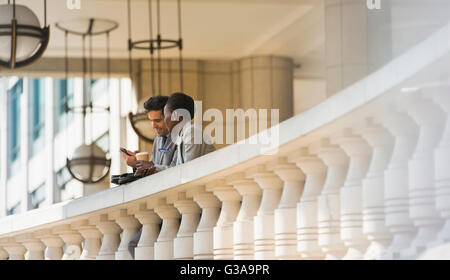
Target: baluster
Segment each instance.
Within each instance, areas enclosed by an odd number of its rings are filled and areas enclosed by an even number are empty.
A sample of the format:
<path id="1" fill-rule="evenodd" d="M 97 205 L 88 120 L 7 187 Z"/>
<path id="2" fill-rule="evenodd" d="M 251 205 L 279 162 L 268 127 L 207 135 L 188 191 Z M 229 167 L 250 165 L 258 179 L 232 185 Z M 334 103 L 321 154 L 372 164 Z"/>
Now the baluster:
<path id="1" fill-rule="evenodd" d="M 83 241 L 83 237 L 76 231 L 72 229 L 71 225 L 67 224 L 63 224 L 65 225 L 60 225 L 52 229 L 54 234 L 58 234 L 65 243 L 64 254 L 61 260 L 78 260 L 81 255 L 81 242 Z"/>
<path id="2" fill-rule="evenodd" d="M 321 193 L 318 197 L 318 216 L 319 238 L 319 245 L 326 254 L 325 260 L 335 260 L 342 259 L 347 251 L 341 238 L 341 227 L 340 194 L 341 188 L 344 184 L 348 169 L 349 160 L 346 154 L 336 145 L 327 144 L 318 151 L 318 157 L 322 160 L 327 167 L 327 173 L 323 189 Z"/>
<path id="3" fill-rule="evenodd" d="M 0 247 L 0 260 L 7 260 L 9 256 L 8 252 L 5 250 L 3 249 L 5 248 Z"/>
<path id="4" fill-rule="evenodd" d="M 405 114 L 398 112 L 394 108 L 390 108 L 390 110 L 386 112 L 383 120 L 383 124 L 394 137 L 394 146 L 391 158 L 384 176 L 385 215 L 386 225 L 393 236 L 392 241 L 386 251 L 381 257 L 383 259 L 399 259 L 401 251 L 409 247 L 414 237 L 416 230 L 409 215 L 409 190 L 408 163 L 411 157 L 417 142 L 418 134 L 418 128 L 410 117 Z"/>
<path id="5" fill-rule="evenodd" d="M 134 260 L 130 253 L 128 249 L 128 244 L 132 237 L 136 234 L 139 229 L 140 225 L 138 221 L 134 216 L 129 214 L 127 209 L 121 209 L 111 213 L 111 216 L 115 221 L 122 229 L 121 241 L 117 251 L 115 254 L 115 260 Z"/>
<path id="6" fill-rule="evenodd" d="M 275 259 L 275 223 L 274 212 L 280 201 L 283 186 L 283 182 L 273 171 L 276 165 L 280 168 L 288 162 L 284 159 L 275 159 L 264 168 L 263 166 L 257 167 L 250 170 L 248 174 L 257 182 L 263 193 L 261 199 L 261 203 L 256 216 L 254 217 L 255 259 Z"/>
<path id="7" fill-rule="evenodd" d="M 300 254 L 297 250 L 297 238 L 296 227 L 297 213 L 296 206 L 303 191 L 305 176 L 301 169 L 294 164 L 288 163 L 287 160 L 282 164 L 277 164 L 273 169 L 276 174 L 283 180 L 284 184 L 279 204 L 277 208 L 274 212 L 275 226 L 274 224 L 275 234 L 275 256 L 280 259 L 300 259 Z"/>
<path id="8" fill-rule="evenodd" d="M 368 143 L 372 147 L 373 153 L 366 177 L 363 181 L 363 231 L 368 237 L 370 244 L 365 254 L 364 259 L 377 259 L 385 253 L 388 246 L 392 240 L 392 236 L 387 227 L 385 221 L 385 210 L 384 205 L 385 201 L 384 190 L 384 172 L 387 168 L 392 153 L 393 145 L 393 140 L 391 135 L 379 124 L 375 124 L 373 118 L 367 119 L 367 126 L 362 133 L 362 136 Z"/>
<path id="9" fill-rule="evenodd" d="M 57 235 L 52 233 L 50 229 L 44 229 L 46 230 L 41 230 L 37 232 L 36 233 L 36 238 L 40 239 L 45 245 L 47 247 L 45 255 L 45 259 L 48 260 L 61 260 L 63 256 L 63 249 L 64 243 L 62 239 Z"/>
<path id="10" fill-rule="evenodd" d="M 100 250 L 96 258 L 98 260 L 115 260 L 115 254 L 119 247 L 120 241 L 120 234 L 122 230 L 117 223 L 113 221 L 113 218 L 110 213 L 109 215 L 103 214 L 92 218 L 92 221 L 103 235 L 102 241 L 101 245 Z"/>
<path id="11" fill-rule="evenodd" d="M 194 258 L 196 260 L 209 260 L 214 259 L 214 238 L 213 231 L 214 227 L 217 223 L 219 217 L 221 204 L 217 197 L 211 193 L 206 191 L 205 186 L 198 186 L 189 189 L 186 193 L 188 198 L 192 198 L 199 205 L 202 210 L 201 218 L 196 231 L 193 236 L 194 244 L 193 242 Z"/>
<path id="12" fill-rule="evenodd" d="M 295 162 L 300 169 L 302 170 L 306 177 L 303 193 L 297 205 L 297 243 L 298 251 L 304 259 L 322 259 L 324 254 L 318 244 L 318 211 L 317 198 L 321 191 L 324 185 L 326 174 L 326 167 L 322 161 L 311 153 L 310 154 L 306 148 L 301 148 L 288 157 L 289 162 Z M 322 141 L 314 145 L 322 145 Z M 316 147 L 312 148 L 313 151 Z"/>
<path id="13" fill-rule="evenodd" d="M 434 89 L 430 89 L 430 93 L 435 103 L 439 105 L 446 115 L 446 123 L 444 131 L 438 146 L 434 152 L 435 160 L 436 191 L 436 206 L 441 215 L 445 220 L 444 226 L 438 235 L 437 244 L 450 242 L 450 86 L 440 86 Z"/>
<path id="14" fill-rule="evenodd" d="M 341 222 L 341 238 L 348 249 L 346 254 L 343 259 L 363 259 L 365 253 L 369 244 L 367 237 L 363 233 L 363 206 L 362 181 L 365 177 L 367 172 L 371 156 L 371 150 L 368 144 L 360 137 L 352 134 L 350 130 L 346 129 L 339 138 L 335 139 L 337 143 L 350 158 L 348 171 L 344 185 L 340 190 Z"/>
<path id="15" fill-rule="evenodd" d="M 241 196 L 239 194 L 233 187 L 229 185 L 223 180 L 216 180 L 206 184 L 206 191 L 211 192 L 222 202 L 222 206 L 219 218 L 216 225 L 213 230 L 214 240 L 214 259 L 223 260 L 228 260 L 233 259 L 234 255 L 233 248 L 233 224 L 239 212 Z"/>
<path id="16" fill-rule="evenodd" d="M 156 203 L 154 210 L 162 220 L 162 225 L 160 233 L 154 246 L 155 254 L 155 260 L 170 260 L 174 258 L 174 238 L 176 237 L 179 227 L 179 221 L 180 215 L 176 208 L 169 204 L 166 199 L 159 199 Z"/>
<path id="17" fill-rule="evenodd" d="M 152 208 L 151 203 L 141 203 L 130 211 L 139 221 L 142 225 L 142 231 L 136 248 L 135 249 L 135 260 L 154 260 L 155 255 L 154 248 L 154 244 L 157 240 L 160 230 L 161 219 L 159 217 L 153 210 L 149 210 L 149 208 Z"/>
<path id="18" fill-rule="evenodd" d="M 242 197 L 242 203 L 238 214 L 236 220 L 233 225 L 233 237 L 234 259 L 239 260 L 249 260 L 254 259 L 254 217 L 256 214 L 260 204 L 261 194 L 261 190 L 256 183 L 251 179 L 247 178 L 246 174 L 241 172 L 228 176 L 226 182 L 234 187 Z"/>
<path id="19" fill-rule="evenodd" d="M 24 246 L 28 251 L 28 255 L 27 260 L 43 260 L 45 259 L 44 255 L 45 245 L 37 238 L 31 233 L 27 233 L 17 237 L 16 240 Z"/>
<path id="20" fill-rule="evenodd" d="M 419 127 L 419 136 L 417 144 L 409 164 L 409 186 L 410 216 L 418 230 L 417 234 L 411 244 L 409 249 L 407 249 L 401 253 L 401 257 L 407 259 L 415 258 L 428 247 L 426 246 L 437 239 L 437 235 L 443 224 L 443 221 L 436 208 L 436 201 L 435 196 L 436 188 L 434 162 L 434 150 L 437 146 L 442 135 L 444 123 L 444 114 L 441 109 L 430 100 L 426 99 L 420 97 L 420 92 L 412 94 L 410 93 L 404 95 L 402 106 L 407 113 L 416 123 Z"/>
<path id="21" fill-rule="evenodd" d="M 102 235 L 95 225 L 90 224 L 88 220 L 84 220 L 72 226 L 77 231 L 82 235 L 84 239 L 84 243 L 83 250 L 80 257 L 80 260 L 95 260 L 99 252 L 101 245 L 101 239 Z"/>
<path id="22" fill-rule="evenodd" d="M 193 244 L 193 235 L 196 230 L 199 223 L 201 210 L 199 206 L 192 200 L 186 198 L 186 192 L 180 192 L 174 197 L 172 195 L 168 201 L 174 204 L 175 208 L 177 208 L 181 215 L 181 223 L 176 237 L 174 240 L 174 259 L 188 260 L 193 259 L 194 255 Z"/>
<path id="23" fill-rule="evenodd" d="M 24 260 L 25 258 L 26 248 L 21 244 L 14 239 L 16 238 L 7 238 L 0 240 L 0 245 L 7 252 L 9 256 L 8 260 Z"/>

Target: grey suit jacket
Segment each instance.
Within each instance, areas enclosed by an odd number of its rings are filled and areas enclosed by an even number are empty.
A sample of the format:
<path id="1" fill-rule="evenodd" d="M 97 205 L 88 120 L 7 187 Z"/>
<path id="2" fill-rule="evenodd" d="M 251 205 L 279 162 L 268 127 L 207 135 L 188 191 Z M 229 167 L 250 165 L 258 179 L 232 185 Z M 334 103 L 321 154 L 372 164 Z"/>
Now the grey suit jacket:
<path id="1" fill-rule="evenodd" d="M 177 137 L 176 142 L 177 149 L 176 154 L 176 166 L 192 160 L 198 157 L 200 157 L 215 150 L 215 147 L 211 144 L 205 143 L 207 142 L 211 143 L 210 139 L 203 139 L 205 138 L 197 139 L 193 138 L 196 134 L 201 137 L 203 136 L 202 132 L 198 129 L 192 124 L 188 122 L 183 128 L 179 136 Z M 200 143 L 196 143 L 195 140 L 201 140 Z"/>
<path id="2" fill-rule="evenodd" d="M 160 136 L 156 136 L 153 143 L 153 148 L 151 157 L 151 161 L 155 164 L 156 171 L 161 171 L 176 165 L 176 161 L 177 153 L 176 154 L 177 147 L 171 139 L 170 135 L 167 135 L 164 142 L 164 137 Z"/>

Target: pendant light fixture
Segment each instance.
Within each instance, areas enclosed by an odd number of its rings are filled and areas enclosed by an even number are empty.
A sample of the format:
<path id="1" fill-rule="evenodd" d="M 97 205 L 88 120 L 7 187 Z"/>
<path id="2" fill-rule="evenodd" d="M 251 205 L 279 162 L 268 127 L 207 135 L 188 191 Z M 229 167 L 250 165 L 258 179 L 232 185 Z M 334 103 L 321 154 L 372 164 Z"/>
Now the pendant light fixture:
<path id="1" fill-rule="evenodd" d="M 11 1 L 9 0 L 7 4 L 0 5 L 0 65 L 7 68 L 12 69 L 29 65 L 41 57 L 47 47 L 49 40 L 49 26 L 47 26 L 47 9 L 46 0 L 44 0 L 44 27 L 41 28 L 38 17 L 27 7 L 23 5 L 16 5 L 15 0 Z"/>
<path id="2" fill-rule="evenodd" d="M 107 53 L 107 87 L 109 95 L 110 81 L 110 32 L 118 27 L 117 23 L 109 20 L 89 18 L 66 21 L 57 23 L 55 26 L 65 32 L 65 56 L 66 94 L 65 103 L 66 113 L 81 113 L 83 117 L 82 143 L 73 153 L 71 159 L 67 158 L 66 163 L 67 169 L 73 178 L 85 184 L 94 184 L 102 180 L 108 175 L 111 163 L 106 154 L 101 148 L 96 145 L 93 138 L 93 117 L 95 113 L 105 112 L 109 115 L 110 107 L 105 108 L 94 106 L 92 98 L 93 65 L 92 46 L 92 36 L 105 34 L 107 43 L 106 51 Z M 69 107 L 67 95 L 68 89 L 68 85 L 67 80 L 69 76 L 68 53 L 68 34 L 80 36 L 82 40 L 83 88 L 83 106 L 74 107 Z M 86 116 L 89 111 L 90 115 L 90 123 L 91 135 L 90 144 L 86 139 L 85 126 Z M 85 46 L 86 37 L 89 41 L 89 78 L 87 78 L 87 63 Z"/>
<path id="3" fill-rule="evenodd" d="M 155 39 L 153 32 L 153 7 L 152 0 L 148 0 L 149 20 L 149 39 L 145 40 L 133 41 L 131 37 L 132 28 L 131 23 L 131 1 L 127 0 L 128 16 L 128 28 L 129 74 L 133 85 L 132 49 L 144 50 L 148 50 L 150 54 L 150 80 L 152 97 L 153 96 L 164 94 L 162 91 L 161 51 L 171 49 L 178 48 L 179 52 L 178 60 L 179 66 L 180 90 L 183 91 L 183 69 L 182 54 L 183 44 L 181 24 L 181 0 L 177 0 L 178 34 L 178 39 L 169 39 L 162 36 L 161 31 L 161 17 L 160 0 L 156 0 L 156 29 L 157 33 Z M 156 135 L 153 129 L 145 111 L 135 113 L 129 112 L 129 119 L 133 129 L 139 137 L 145 141 L 152 143 Z M 155 69 L 155 59 L 157 64 L 157 72 Z M 157 58 L 155 58 L 155 51 L 156 53 Z"/>

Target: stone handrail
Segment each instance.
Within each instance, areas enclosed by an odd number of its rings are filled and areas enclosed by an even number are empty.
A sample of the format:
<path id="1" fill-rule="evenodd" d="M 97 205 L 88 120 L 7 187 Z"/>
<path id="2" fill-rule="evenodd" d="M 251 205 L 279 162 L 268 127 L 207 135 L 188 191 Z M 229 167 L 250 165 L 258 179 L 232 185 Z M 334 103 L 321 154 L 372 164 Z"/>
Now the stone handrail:
<path id="1" fill-rule="evenodd" d="M 135 259 L 415 259 L 428 250 L 450 240 L 450 88 L 448 84 L 450 57 L 450 24 L 436 33 L 381 69 L 311 109 L 276 126 L 281 139 L 273 156 L 260 154 L 264 147 L 259 144 L 237 143 L 192 161 L 123 186 L 116 187 L 77 199 L 0 219 L 0 259 L 100 259 L 131 259 L 127 243 L 142 225 L 142 234 L 135 252 Z"/>

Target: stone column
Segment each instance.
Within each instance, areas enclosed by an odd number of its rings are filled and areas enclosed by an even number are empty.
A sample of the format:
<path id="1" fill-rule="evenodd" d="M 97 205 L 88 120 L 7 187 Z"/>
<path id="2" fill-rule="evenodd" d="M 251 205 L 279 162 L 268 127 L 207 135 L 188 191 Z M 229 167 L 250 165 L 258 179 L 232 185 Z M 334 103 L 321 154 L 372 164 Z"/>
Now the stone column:
<path id="1" fill-rule="evenodd" d="M 17 237 L 16 240 L 24 246 L 28 251 L 28 255 L 27 260 L 43 260 L 45 259 L 44 255 L 45 245 L 37 238 L 31 233 L 26 233 L 28 234 L 24 234 Z"/>
<path id="2" fill-rule="evenodd" d="M 438 243 L 445 243 L 450 242 L 450 86 L 442 86 L 429 91 L 433 94 L 433 100 L 446 112 L 446 123 L 443 135 L 434 153 L 435 159 L 436 192 L 436 207 L 440 214 L 445 220 L 445 224 L 438 236 Z"/>
<path id="3" fill-rule="evenodd" d="M 26 248 L 15 240 L 15 238 L 6 238 L 1 240 L 0 241 L 0 246 L 7 252 L 9 256 L 9 260 L 24 260 L 25 258 Z"/>
<path id="4" fill-rule="evenodd" d="M 154 251 L 154 244 L 157 240 L 160 230 L 161 219 L 159 217 L 154 211 L 149 209 L 148 203 L 140 203 L 133 212 L 135 216 L 139 221 L 142 225 L 142 230 L 140 238 L 136 248 L 135 249 L 135 260 L 153 260 L 155 256 Z"/>
<path id="5" fill-rule="evenodd" d="M 229 185 L 223 180 L 216 180 L 206 184 L 206 191 L 213 192 L 216 197 L 222 202 L 222 206 L 219 218 L 216 225 L 213 230 L 214 238 L 214 259 L 221 260 L 221 259 L 228 260 L 233 259 L 234 255 L 233 246 L 233 224 L 239 212 L 241 196 L 239 194 L 233 187 Z"/>
<path id="6" fill-rule="evenodd" d="M 350 158 L 349 168 L 343 188 L 340 191 L 341 215 L 341 238 L 348 250 L 343 259 L 363 259 L 365 253 L 369 242 L 363 232 L 363 206 L 362 181 L 365 177 L 369 166 L 371 155 L 371 150 L 368 144 L 360 137 L 351 133 L 351 130 L 347 129 L 336 140 L 339 145 Z"/>
<path id="7" fill-rule="evenodd" d="M 83 241 L 83 237 L 68 224 L 64 224 L 53 228 L 52 233 L 57 234 L 61 237 L 65 244 L 64 253 L 62 260 L 77 260 L 80 258 L 82 250 L 81 249 L 81 242 Z"/>
<path id="8" fill-rule="evenodd" d="M 123 229 L 122 234 L 120 245 L 115 255 L 115 260 L 132 260 L 133 258 L 128 250 L 128 244 L 132 236 L 136 234 L 140 226 L 139 222 L 134 216 L 129 214 L 127 209 L 120 209 L 120 210 L 113 212 L 111 215 L 119 226 Z"/>
<path id="9" fill-rule="evenodd" d="M 257 182 L 263 193 L 260 206 L 254 219 L 255 255 L 255 259 L 275 259 L 275 221 L 274 212 L 279 204 L 281 197 L 283 182 L 272 170 L 278 166 L 279 169 L 288 164 L 286 159 L 275 159 L 269 163 L 266 167 L 262 166 L 257 166 L 249 170 L 248 174 Z"/>
<path id="10" fill-rule="evenodd" d="M 79 232 L 83 236 L 84 240 L 83 250 L 79 260 L 95 260 L 100 250 L 101 244 L 101 239 L 102 235 L 95 225 L 90 224 L 89 221 L 85 220 L 78 223 L 72 227 Z"/>
<path id="11" fill-rule="evenodd" d="M 184 260 L 193 259 L 194 255 L 193 244 L 193 235 L 196 230 L 199 223 L 201 210 L 199 206 L 192 200 L 186 198 L 186 192 L 181 192 L 176 195 L 176 197 L 171 197 L 169 201 L 171 201 L 181 214 L 181 223 L 176 237 L 174 240 L 174 259 L 179 259 Z"/>
<path id="12" fill-rule="evenodd" d="M 367 5 L 367 1 L 363 0 L 324 0 L 325 12 L 325 33 L 326 65 L 327 95 L 330 96 L 336 93 L 363 78 L 389 61 L 392 57 L 391 28 L 391 14 L 389 1 L 383 1 L 381 9 L 370 10 Z"/>
<path id="13" fill-rule="evenodd" d="M 103 214 L 92 218 L 92 221 L 103 235 L 102 242 L 99 253 L 96 258 L 98 260 L 115 260 L 115 254 L 119 246 L 120 242 L 120 234 L 122 230 L 113 220 L 112 216 L 105 214 Z"/>
<path id="14" fill-rule="evenodd" d="M 226 182 L 234 187 L 242 197 L 242 203 L 237 218 L 233 225 L 233 237 L 234 259 L 239 260 L 249 260 L 255 258 L 254 246 L 255 241 L 254 228 L 254 217 L 257 213 L 261 198 L 261 190 L 258 186 L 257 183 L 247 177 L 246 173 L 240 172 L 227 177 Z"/>
<path id="15" fill-rule="evenodd" d="M 392 236 L 387 227 L 385 221 L 385 209 L 384 205 L 385 201 L 384 190 L 384 173 L 387 168 L 392 153 L 393 145 L 393 141 L 392 137 L 387 130 L 380 125 L 375 123 L 373 119 L 367 119 L 367 126 L 362 133 L 362 137 L 368 142 L 372 149 L 373 153 L 370 165 L 368 169 L 366 177 L 363 181 L 363 231 L 368 237 L 370 244 L 365 254 L 364 259 L 376 259 L 385 253 L 388 246 L 392 240 Z"/>
<path id="16" fill-rule="evenodd" d="M 56 234 L 52 234 L 51 230 L 47 229 L 48 230 L 43 230 L 36 232 L 36 238 L 40 239 L 45 245 L 47 247 L 45 257 L 46 260 L 61 260 L 63 256 L 63 249 L 64 243 L 62 239 L 57 235 Z"/>
<path id="17" fill-rule="evenodd" d="M 385 215 L 386 225 L 393 236 L 392 242 L 387 249 L 386 253 L 380 258 L 385 259 L 398 259 L 402 250 L 408 248 L 414 236 L 416 230 L 409 215 L 409 200 L 408 191 L 410 182 L 408 176 L 408 163 L 411 157 L 417 142 L 418 132 L 417 127 L 410 117 L 391 108 L 384 115 L 383 124 L 394 137 L 394 146 L 391 158 L 386 169 L 384 176 Z"/>
<path id="18" fill-rule="evenodd" d="M 411 244 L 409 249 L 402 252 L 401 256 L 406 259 L 415 258 L 426 249 L 428 244 L 436 240 L 439 231 L 443 224 L 443 221 L 436 208 L 435 191 L 436 193 L 434 149 L 438 146 L 443 131 L 445 115 L 442 110 L 429 99 L 421 98 L 420 92 L 412 94 L 410 93 L 405 94 L 402 103 L 403 108 L 419 127 L 419 136 L 417 144 L 409 164 L 409 180 L 410 216 L 413 221 L 414 225 L 418 228 L 418 232 Z"/>
<path id="19" fill-rule="evenodd" d="M 325 260 L 338 260 L 343 258 L 346 252 L 346 248 L 341 238 L 341 228 L 340 191 L 344 184 L 348 168 L 349 159 L 339 146 L 330 144 L 321 148 L 318 153 L 318 157 L 322 160 L 327 167 L 327 174 L 322 192 L 318 197 L 318 216 L 319 238 L 319 245 L 326 254 Z"/>
<path id="20" fill-rule="evenodd" d="M 214 259 L 214 239 L 213 230 L 219 217 L 221 204 L 217 197 L 205 190 L 205 186 L 197 186 L 197 187 L 189 189 L 186 194 L 188 198 L 192 198 L 199 205 L 202 210 L 201 218 L 196 231 L 193 236 L 193 242 L 194 259 L 199 260 L 210 260 Z"/>
<path id="21" fill-rule="evenodd" d="M 273 171 L 282 179 L 284 183 L 280 200 L 278 207 L 274 211 L 274 216 L 275 222 L 274 226 L 275 240 L 275 257 L 279 259 L 299 259 L 301 254 L 297 252 L 297 241 L 296 224 L 293 222 L 297 220 L 297 214 L 296 205 L 299 200 L 302 193 L 305 180 L 305 174 L 295 164 L 291 164 L 286 161 L 285 163 L 274 166 Z"/>
<path id="22" fill-rule="evenodd" d="M 324 185 L 327 169 L 323 162 L 316 156 L 308 152 L 308 148 L 302 148 L 291 154 L 287 159 L 291 162 L 295 162 L 300 169 L 302 170 L 306 177 L 303 193 L 297 205 L 297 247 L 303 259 L 321 259 L 325 256 L 318 244 L 318 211 L 317 198 L 321 191 Z"/>
<path id="23" fill-rule="evenodd" d="M 174 239 L 176 236 L 179 229 L 180 221 L 179 222 L 180 215 L 176 208 L 171 205 L 166 199 L 161 199 L 157 201 L 157 206 L 153 209 L 159 216 L 163 220 L 162 225 L 161 231 L 154 246 L 155 254 L 155 260 L 169 260 L 174 258 Z"/>
<path id="24" fill-rule="evenodd" d="M 9 256 L 8 252 L 3 249 L 5 248 L 0 247 L 0 260 L 7 260 Z"/>

